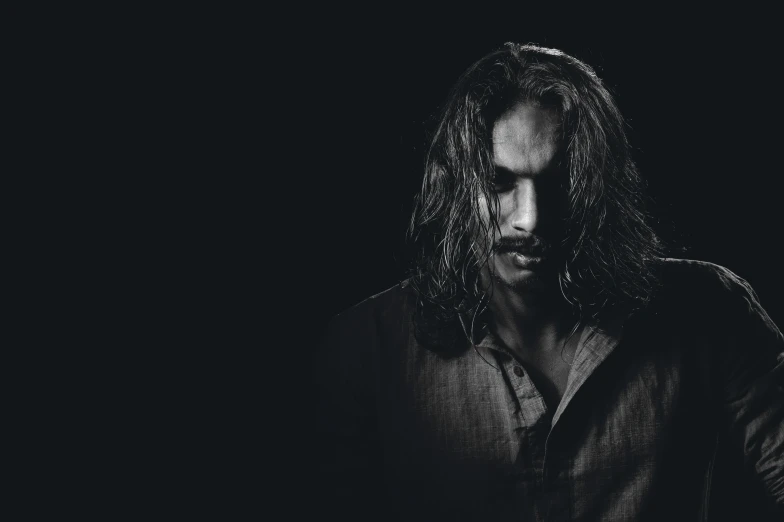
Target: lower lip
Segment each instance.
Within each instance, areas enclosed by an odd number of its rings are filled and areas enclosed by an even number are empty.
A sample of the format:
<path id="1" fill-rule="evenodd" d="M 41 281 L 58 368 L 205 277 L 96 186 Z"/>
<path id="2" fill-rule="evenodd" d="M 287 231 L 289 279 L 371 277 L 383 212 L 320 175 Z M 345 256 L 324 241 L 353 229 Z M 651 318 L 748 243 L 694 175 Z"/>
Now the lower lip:
<path id="1" fill-rule="evenodd" d="M 536 257 L 528 256 L 517 253 L 512 252 L 510 255 L 512 261 L 517 267 L 525 269 L 534 269 L 540 266 L 544 263 L 544 257 Z"/>

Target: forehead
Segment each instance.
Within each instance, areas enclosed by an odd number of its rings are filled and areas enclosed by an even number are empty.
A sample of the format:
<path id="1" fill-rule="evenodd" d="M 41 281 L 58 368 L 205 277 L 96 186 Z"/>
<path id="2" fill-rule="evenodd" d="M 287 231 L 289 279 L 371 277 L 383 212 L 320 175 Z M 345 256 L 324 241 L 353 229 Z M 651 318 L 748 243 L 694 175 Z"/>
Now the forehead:
<path id="1" fill-rule="evenodd" d="M 554 160 L 559 146 L 558 132 L 559 120 L 558 113 L 553 109 L 542 107 L 526 102 L 518 102 L 498 118 L 494 125 L 492 137 L 493 145 L 493 157 L 495 165 L 521 175 L 535 175 L 547 169 Z"/>

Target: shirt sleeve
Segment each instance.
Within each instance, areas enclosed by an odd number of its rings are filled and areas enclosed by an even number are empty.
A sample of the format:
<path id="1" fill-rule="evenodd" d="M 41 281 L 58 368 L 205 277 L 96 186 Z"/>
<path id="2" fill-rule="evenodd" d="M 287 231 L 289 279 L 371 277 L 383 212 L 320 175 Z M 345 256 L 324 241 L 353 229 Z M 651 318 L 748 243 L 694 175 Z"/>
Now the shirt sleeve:
<path id="1" fill-rule="evenodd" d="M 333 514 L 346 521 L 367 517 L 369 507 L 377 504 L 380 482 L 379 449 L 375 408 L 372 322 L 356 311 L 351 311 L 332 320 L 313 362 L 313 380 L 316 408 L 314 437 L 317 459 L 316 487 L 322 502 L 321 515 Z"/>
<path id="2" fill-rule="evenodd" d="M 762 307 L 756 294 L 747 282 L 726 269 L 723 275 L 725 287 L 731 290 L 731 301 L 722 315 L 726 322 L 715 326 L 725 333 L 726 350 L 721 351 L 720 369 L 723 392 L 723 408 L 728 422 L 729 440 L 733 446 L 741 451 L 745 468 L 757 478 L 767 496 L 771 498 L 777 509 L 784 511 L 784 337 Z"/>

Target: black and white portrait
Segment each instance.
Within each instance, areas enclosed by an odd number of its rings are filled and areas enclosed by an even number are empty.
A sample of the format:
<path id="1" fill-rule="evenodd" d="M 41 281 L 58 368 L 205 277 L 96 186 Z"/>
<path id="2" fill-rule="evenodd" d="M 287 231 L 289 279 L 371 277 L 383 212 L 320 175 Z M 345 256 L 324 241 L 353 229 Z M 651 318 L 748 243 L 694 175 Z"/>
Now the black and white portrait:
<path id="1" fill-rule="evenodd" d="M 303 103 L 301 154 L 308 158 L 307 193 L 297 204 L 304 242 L 296 270 L 319 324 L 312 346 L 316 444 L 310 449 L 318 466 L 322 507 L 335 516 L 388 520 L 775 520 L 784 504 L 784 339 L 778 327 L 784 319 L 780 295 L 784 287 L 777 246 L 781 222 L 777 141 L 781 110 L 775 100 L 774 50 L 692 33 L 658 37 L 600 34 L 581 35 L 523 28 L 503 31 L 441 31 L 335 37 L 316 59 L 319 89 Z"/>

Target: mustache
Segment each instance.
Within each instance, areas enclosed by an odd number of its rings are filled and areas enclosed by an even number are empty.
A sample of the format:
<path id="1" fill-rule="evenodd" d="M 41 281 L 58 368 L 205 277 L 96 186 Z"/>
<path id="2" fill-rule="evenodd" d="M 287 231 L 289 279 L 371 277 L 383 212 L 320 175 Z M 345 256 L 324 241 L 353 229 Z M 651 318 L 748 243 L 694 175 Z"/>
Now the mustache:
<path id="1" fill-rule="evenodd" d="M 553 248 L 550 243 L 536 236 L 531 235 L 517 238 L 502 237 L 497 239 L 493 247 L 493 252 L 497 254 L 514 253 L 518 253 L 529 256 L 534 256 L 538 257 L 547 255 Z"/>

